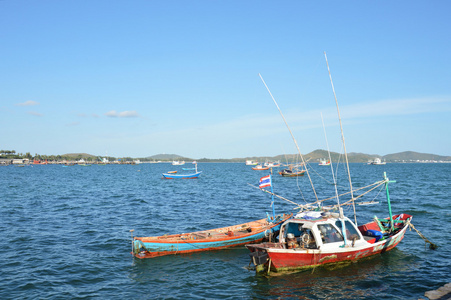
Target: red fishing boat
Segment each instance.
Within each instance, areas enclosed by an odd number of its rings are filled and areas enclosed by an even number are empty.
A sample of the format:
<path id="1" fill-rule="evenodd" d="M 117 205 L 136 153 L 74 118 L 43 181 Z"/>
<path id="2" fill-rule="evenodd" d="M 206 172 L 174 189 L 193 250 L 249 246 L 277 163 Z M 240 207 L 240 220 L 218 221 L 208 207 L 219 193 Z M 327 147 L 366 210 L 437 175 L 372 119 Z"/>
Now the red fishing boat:
<path id="1" fill-rule="evenodd" d="M 369 223 L 356 227 L 352 221 L 335 213 L 313 211 L 300 214 L 282 224 L 279 236 L 279 243 L 264 243 L 245 246 L 251 251 L 250 255 L 257 271 L 267 273 L 285 271 L 294 271 L 329 264 L 356 261 L 362 258 L 386 252 L 394 248 L 402 240 L 413 216 L 406 214 L 401 214 L 385 219 L 377 219 Z"/>
<path id="2" fill-rule="evenodd" d="M 352 184 L 338 103 L 335 97 L 348 176 L 351 199 L 344 203 L 340 203 L 340 197 L 348 193 L 338 195 L 338 186 L 332 164 L 330 165 L 335 191 L 335 196 L 327 199 L 319 199 L 307 168 L 306 171 L 316 200 L 309 204 L 297 205 L 301 212 L 293 218 L 288 220 L 282 224 L 279 234 L 279 241 L 275 243 L 263 243 L 245 246 L 251 251 L 250 255 L 257 272 L 265 272 L 270 275 L 271 272 L 292 271 L 328 264 L 333 264 L 357 261 L 362 258 L 386 252 L 396 247 L 403 237 L 412 219 L 412 215 L 404 214 L 392 215 L 388 186 L 389 180 L 384 172 L 384 179 L 371 185 L 354 190 Z M 367 193 L 385 184 L 389 215 L 385 220 L 376 218 L 372 221 L 361 226 L 356 226 L 357 220 L 355 206 L 355 201 Z M 355 221 L 354 223 L 343 214 L 343 205 L 353 205 Z M 261 78 L 284 120 L 296 145 L 297 143 L 277 103 L 260 74 Z M 324 206 L 325 200 L 336 199 L 336 205 Z M 354 192 L 361 191 L 368 188 L 363 194 L 355 197 Z M 305 162 L 298 146 L 297 149 L 303 162 Z M 328 72 L 332 83 L 332 78 Z"/>

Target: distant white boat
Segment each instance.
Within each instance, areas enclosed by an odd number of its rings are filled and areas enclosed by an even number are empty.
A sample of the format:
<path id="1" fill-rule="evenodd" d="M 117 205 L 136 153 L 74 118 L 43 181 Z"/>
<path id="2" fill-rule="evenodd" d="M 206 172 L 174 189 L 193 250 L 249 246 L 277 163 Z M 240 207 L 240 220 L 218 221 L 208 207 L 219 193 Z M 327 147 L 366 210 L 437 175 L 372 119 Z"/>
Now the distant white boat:
<path id="1" fill-rule="evenodd" d="M 248 165 L 257 165 L 258 163 L 258 161 L 250 160 L 246 160 L 245 164 Z"/>
<path id="2" fill-rule="evenodd" d="M 263 165 L 271 168 L 274 167 L 279 167 L 281 165 L 279 161 L 275 162 L 267 162 Z"/>
<path id="3" fill-rule="evenodd" d="M 369 162 L 368 164 L 375 165 L 384 165 L 386 164 L 385 160 L 383 163 L 380 158 L 375 158 L 374 160 Z"/>
<path id="4" fill-rule="evenodd" d="M 331 164 L 330 160 L 322 159 L 321 158 L 319 165 L 322 166 L 329 166 Z"/>
<path id="5" fill-rule="evenodd" d="M 173 160 L 172 165 L 184 165 L 185 163 L 185 161 L 174 161 Z"/>

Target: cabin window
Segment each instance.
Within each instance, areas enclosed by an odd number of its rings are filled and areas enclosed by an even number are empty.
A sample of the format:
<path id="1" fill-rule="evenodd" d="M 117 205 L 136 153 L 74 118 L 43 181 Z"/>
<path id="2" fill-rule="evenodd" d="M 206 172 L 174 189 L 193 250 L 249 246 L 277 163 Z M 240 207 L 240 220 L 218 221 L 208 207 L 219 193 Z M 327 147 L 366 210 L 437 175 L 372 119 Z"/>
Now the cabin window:
<path id="1" fill-rule="evenodd" d="M 337 242 L 343 241 L 343 237 L 342 236 L 335 227 L 330 224 L 320 224 L 318 225 L 317 225 L 321 235 L 321 237 L 323 244 Z"/>
<path id="2" fill-rule="evenodd" d="M 284 234 L 285 238 L 286 237 L 288 233 L 292 233 L 293 235 L 299 237 L 301 233 L 300 229 L 302 228 L 302 224 L 292 223 L 288 223 L 290 224 L 287 224 L 285 233 Z"/>
<path id="3" fill-rule="evenodd" d="M 346 236 L 348 240 L 354 240 L 352 239 L 359 240 L 360 238 L 360 236 L 355 228 L 352 223 L 347 220 L 345 222 Z M 342 225 L 340 220 L 337 220 L 335 224 L 335 226 L 337 226 L 340 230 L 342 227 Z"/>

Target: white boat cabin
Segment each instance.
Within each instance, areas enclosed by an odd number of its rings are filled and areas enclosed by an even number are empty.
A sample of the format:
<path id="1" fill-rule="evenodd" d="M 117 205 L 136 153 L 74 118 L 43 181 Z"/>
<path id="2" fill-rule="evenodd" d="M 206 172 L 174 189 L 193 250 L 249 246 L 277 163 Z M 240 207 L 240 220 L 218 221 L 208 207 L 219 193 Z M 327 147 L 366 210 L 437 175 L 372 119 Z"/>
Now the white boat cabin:
<path id="1" fill-rule="evenodd" d="M 283 223 L 281 226 L 279 237 L 279 242 L 286 245 L 286 248 L 291 249 L 301 248 L 302 249 L 322 249 L 320 250 L 334 249 L 345 244 L 353 247 L 369 243 L 374 243 L 374 237 L 369 237 L 363 236 L 353 222 L 346 217 L 340 219 L 338 213 L 310 212 L 301 213 Z"/>

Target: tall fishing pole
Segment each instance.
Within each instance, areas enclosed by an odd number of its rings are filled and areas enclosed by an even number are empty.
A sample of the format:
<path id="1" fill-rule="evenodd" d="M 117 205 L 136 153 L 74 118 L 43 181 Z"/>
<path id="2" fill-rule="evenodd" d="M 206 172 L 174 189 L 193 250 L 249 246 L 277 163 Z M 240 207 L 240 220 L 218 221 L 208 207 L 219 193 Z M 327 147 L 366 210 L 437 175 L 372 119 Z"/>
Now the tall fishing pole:
<path id="1" fill-rule="evenodd" d="M 357 220 L 356 216 L 355 203 L 353 194 L 353 190 L 350 172 L 349 165 L 346 148 L 341 119 L 338 103 L 333 83 L 329 66 L 327 58 L 326 52 L 324 52 L 325 57 L 329 75 L 333 92 L 336 104 L 338 115 L 341 133 L 342 142 L 344 149 L 345 156 L 347 168 L 348 176 L 350 187 L 351 198 L 353 205 L 355 224 L 357 227 Z"/>
<path id="2" fill-rule="evenodd" d="M 317 195 L 312 181 L 308 171 L 307 166 L 304 159 L 296 140 L 286 120 L 277 103 L 270 90 L 266 84 L 264 80 L 261 75 L 260 73 L 259 75 L 260 77 L 270 95 L 277 108 L 283 119 L 285 123 L 285 124 L 288 129 L 295 144 L 304 166 L 310 182 L 315 196 L 317 202 L 319 200 Z"/>
<path id="3" fill-rule="evenodd" d="M 329 146 L 325 127 L 322 112 L 321 114 L 321 118 L 324 132 L 325 136 L 328 153 L 331 170 L 335 191 L 338 209 L 339 209 L 339 215 L 341 222 L 342 228 L 342 232 L 344 239 L 344 244 L 346 247 L 347 242 L 346 241 L 346 233 L 344 221 L 343 210 L 340 205 L 340 203 L 337 186 L 337 182 L 334 173 L 332 160 L 331 158 Z"/>

